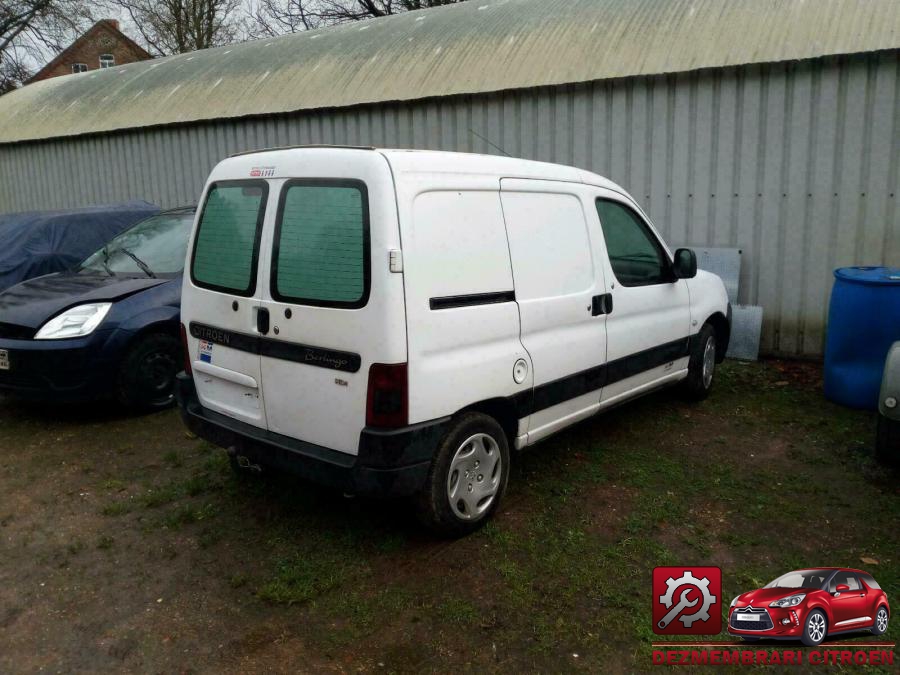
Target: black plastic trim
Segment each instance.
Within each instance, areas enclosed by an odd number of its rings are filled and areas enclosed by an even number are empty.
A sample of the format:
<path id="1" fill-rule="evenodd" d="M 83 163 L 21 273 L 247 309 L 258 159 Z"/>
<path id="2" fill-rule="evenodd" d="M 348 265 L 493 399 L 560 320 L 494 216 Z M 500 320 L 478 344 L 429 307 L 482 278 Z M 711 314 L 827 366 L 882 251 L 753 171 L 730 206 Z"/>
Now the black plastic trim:
<path id="1" fill-rule="evenodd" d="M 264 180 L 228 180 L 211 183 L 203 199 L 203 205 L 194 236 L 189 273 L 192 283 L 197 287 L 222 293 L 244 297 L 251 297 L 255 295 L 257 282 L 259 256 L 263 222 L 268 200 L 269 188 L 268 182 Z M 257 216 L 253 254 L 251 264 L 249 288 L 240 290 L 199 281 L 194 274 L 194 266 L 203 218 L 208 201 L 209 194 L 218 187 L 261 187 L 263 191 Z"/>
<path id="2" fill-rule="evenodd" d="M 309 306 L 348 309 L 360 309 L 368 303 L 371 287 L 371 256 L 369 200 L 367 186 L 362 180 L 337 178 L 305 178 L 303 179 L 292 179 L 285 182 L 281 189 L 277 208 L 270 273 L 270 288 L 273 299 L 279 302 Z M 281 294 L 278 289 L 277 280 L 282 224 L 286 199 L 289 189 L 297 186 L 316 187 L 344 187 L 357 189 L 360 193 L 362 208 L 363 246 L 363 292 L 359 299 L 352 301 L 326 301 L 318 299 L 298 298 Z"/>
<path id="3" fill-rule="evenodd" d="M 361 431 L 357 456 L 268 431 L 204 408 L 198 400 L 193 379 L 183 372 L 178 375 L 175 388 L 182 418 L 187 427 L 198 436 L 214 444 L 227 449 L 230 454 L 246 457 L 250 462 L 265 468 L 282 470 L 314 482 L 342 490 L 370 496 L 404 497 L 416 494 L 424 486 L 435 450 L 451 419 L 445 418 L 388 431 L 365 428 Z"/>
<path id="4" fill-rule="evenodd" d="M 692 342 L 697 337 L 691 336 L 660 345 L 598 366 L 593 367 L 536 387 L 532 390 L 523 392 L 513 397 L 519 419 L 574 398 L 602 388 L 690 354 Z"/>
<path id="5" fill-rule="evenodd" d="M 431 310 L 438 310 L 467 307 L 481 305 L 515 302 L 516 298 L 514 290 L 506 291 L 440 297 L 430 298 L 429 305 Z"/>
<path id="6" fill-rule="evenodd" d="M 347 372 L 357 372 L 361 366 L 361 356 L 355 353 L 277 340 L 270 338 L 223 329 L 191 321 L 189 328 L 193 337 L 237 350 L 297 363 Z"/>

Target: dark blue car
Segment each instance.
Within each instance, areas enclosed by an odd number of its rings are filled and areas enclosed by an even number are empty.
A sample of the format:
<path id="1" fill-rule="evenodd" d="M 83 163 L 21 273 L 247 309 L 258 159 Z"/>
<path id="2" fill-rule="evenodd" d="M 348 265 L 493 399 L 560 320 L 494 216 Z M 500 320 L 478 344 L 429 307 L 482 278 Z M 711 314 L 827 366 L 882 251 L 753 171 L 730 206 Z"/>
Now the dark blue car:
<path id="1" fill-rule="evenodd" d="M 38 277 L 15 285 L 0 294 L 0 392 L 29 398 L 81 400 L 113 397 L 130 409 L 151 409 L 165 407 L 173 401 L 174 376 L 182 367 L 179 315 L 182 271 L 195 208 L 191 207 L 161 212 L 122 232 L 72 270 Z"/>

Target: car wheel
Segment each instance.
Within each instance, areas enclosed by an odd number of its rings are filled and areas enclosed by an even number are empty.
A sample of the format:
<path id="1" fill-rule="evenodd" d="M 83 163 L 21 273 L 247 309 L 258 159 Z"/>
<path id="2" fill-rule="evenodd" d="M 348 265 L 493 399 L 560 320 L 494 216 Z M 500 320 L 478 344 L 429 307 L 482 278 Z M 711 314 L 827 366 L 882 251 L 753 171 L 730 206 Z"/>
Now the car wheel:
<path id="1" fill-rule="evenodd" d="M 825 638 L 827 634 L 827 618 L 821 610 L 813 610 L 807 617 L 801 640 L 805 646 L 818 646 Z"/>
<path id="2" fill-rule="evenodd" d="M 900 422 L 889 419 L 882 415 L 878 415 L 876 435 L 876 456 L 878 460 L 886 464 L 900 464 Z"/>
<path id="3" fill-rule="evenodd" d="M 875 621 L 871 630 L 872 634 L 877 635 L 882 635 L 887 631 L 889 618 L 887 610 L 884 606 L 880 606 L 876 614 Z"/>
<path id="4" fill-rule="evenodd" d="M 176 375 L 181 367 L 181 346 L 179 340 L 172 336 L 160 333 L 152 333 L 139 338 L 128 350 L 119 367 L 117 392 L 119 402 L 128 409 L 142 411 L 162 409 L 171 405 L 174 401 L 174 387 Z"/>
<path id="5" fill-rule="evenodd" d="M 712 388 L 716 364 L 716 338 L 714 328 L 706 323 L 699 332 L 691 350 L 688 368 L 688 375 L 683 384 L 683 389 L 687 396 L 694 400 L 703 400 L 708 396 Z"/>
<path id="6" fill-rule="evenodd" d="M 441 536 L 458 537 L 474 532 L 487 521 L 496 509 L 506 489 L 510 462 L 509 448 L 505 432 L 493 418 L 481 413 L 470 412 L 459 415 L 440 443 L 431 465 L 425 486 L 417 497 L 417 514 L 424 524 Z"/>

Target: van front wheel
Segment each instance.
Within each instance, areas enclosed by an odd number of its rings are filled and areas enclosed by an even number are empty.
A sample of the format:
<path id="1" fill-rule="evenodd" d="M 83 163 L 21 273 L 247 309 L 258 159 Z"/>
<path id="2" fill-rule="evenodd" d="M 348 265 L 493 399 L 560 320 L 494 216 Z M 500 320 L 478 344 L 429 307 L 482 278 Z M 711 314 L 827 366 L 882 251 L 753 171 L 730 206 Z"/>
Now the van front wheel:
<path id="1" fill-rule="evenodd" d="M 494 419 L 482 413 L 468 412 L 456 418 L 438 446 L 425 486 L 417 498 L 417 509 L 420 520 L 431 529 L 442 536 L 455 537 L 463 536 L 477 530 L 495 511 L 505 491 L 509 473 L 510 457 L 507 439 L 504 431 Z"/>
<path id="2" fill-rule="evenodd" d="M 712 388 L 716 364 L 717 348 L 715 331 L 710 324 L 705 324 L 695 338 L 691 350 L 688 368 L 688 376 L 683 382 L 682 389 L 689 399 L 702 400 L 708 396 Z"/>

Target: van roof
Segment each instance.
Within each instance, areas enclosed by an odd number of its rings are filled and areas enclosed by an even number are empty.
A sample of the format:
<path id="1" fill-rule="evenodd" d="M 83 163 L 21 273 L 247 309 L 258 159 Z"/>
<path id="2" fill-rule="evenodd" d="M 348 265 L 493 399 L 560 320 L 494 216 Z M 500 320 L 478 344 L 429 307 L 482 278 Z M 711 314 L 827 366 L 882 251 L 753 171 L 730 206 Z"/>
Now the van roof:
<path id="1" fill-rule="evenodd" d="M 455 173 L 493 175 L 504 178 L 521 178 L 583 183 L 605 188 L 627 194 L 621 186 L 600 175 L 570 166 L 505 156 L 458 152 L 409 149 L 383 148 L 367 146 L 321 145 L 297 145 L 299 146 L 275 147 L 233 154 L 229 159 L 267 153 L 318 150 L 377 152 L 386 157 L 396 172 L 411 173 Z"/>

